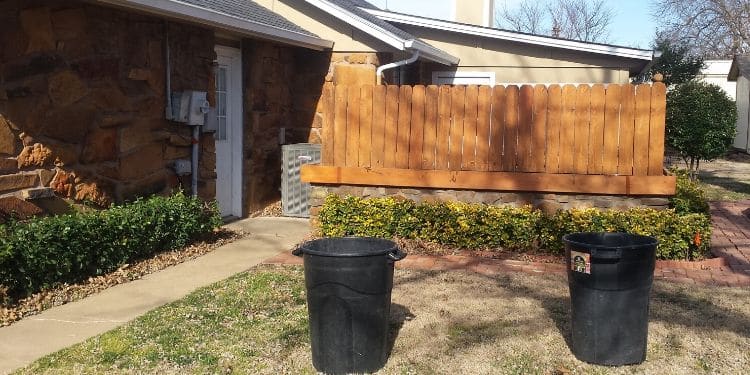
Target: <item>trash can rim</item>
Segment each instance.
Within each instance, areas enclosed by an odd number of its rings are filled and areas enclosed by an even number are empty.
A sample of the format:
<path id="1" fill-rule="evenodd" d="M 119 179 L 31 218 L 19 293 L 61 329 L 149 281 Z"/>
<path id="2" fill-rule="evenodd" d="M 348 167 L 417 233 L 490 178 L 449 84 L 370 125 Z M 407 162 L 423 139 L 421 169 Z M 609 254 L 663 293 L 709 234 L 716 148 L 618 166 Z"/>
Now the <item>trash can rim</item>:
<path id="1" fill-rule="evenodd" d="M 640 248 L 646 246 L 657 246 L 659 241 L 655 237 L 623 232 L 575 232 L 566 234 L 562 238 L 563 242 L 586 247 L 595 247 L 601 249 L 627 249 Z M 629 245 L 615 245 L 617 246 L 609 245 L 588 243 L 570 239 L 570 237 L 580 235 L 600 235 L 602 234 L 616 234 L 628 236 L 646 240 L 644 243 Z"/>
<path id="2" fill-rule="evenodd" d="M 398 247 L 396 243 L 390 240 L 381 238 L 373 237 L 346 236 L 344 237 L 326 237 L 308 241 L 300 245 L 298 249 L 304 254 L 308 254 L 317 256 L 334 257 L 363 257 L 384 255 L 398 251 Z M 374 250 L 362 251 L 356 251 L 330 252 L 318 250 L 311 248 L 311 246 L 322 242 L 337 241 L 343 241 L 341 240 L 352 241 L 358 241 L 379 242 L 383 244 L 383 248 Z"/>

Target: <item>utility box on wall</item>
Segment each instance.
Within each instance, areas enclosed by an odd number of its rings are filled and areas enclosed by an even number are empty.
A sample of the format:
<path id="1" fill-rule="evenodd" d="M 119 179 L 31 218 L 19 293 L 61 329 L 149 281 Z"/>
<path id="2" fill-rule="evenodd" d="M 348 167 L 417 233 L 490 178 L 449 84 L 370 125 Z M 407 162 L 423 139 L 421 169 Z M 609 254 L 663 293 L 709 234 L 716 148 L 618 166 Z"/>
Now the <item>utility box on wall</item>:
<path id="1" fill-rule="evenodd" d="M 311 188 L 310 184 L 302 182 L 300 176 L 301 166 L 305 164 L 319 164 L 321 160 L 321 144 L 316 144 L 302 143 L 302 144 L 282 145 L 282 173 L 281 186 L 282 212 L 284 216 L 303 217 L 310 217 L 310 208 L 309 197 Z"/>
<path id="2" fill-rule="evenodd" d="M 209 103 L 207 100 L 207 93 L 203 91 L 182 91 L 172 93 L 172 118 L 174 121 L 184 123 L 191 126 L 199 126 L 204 125 L 206 115 L 209 110 Z"/>

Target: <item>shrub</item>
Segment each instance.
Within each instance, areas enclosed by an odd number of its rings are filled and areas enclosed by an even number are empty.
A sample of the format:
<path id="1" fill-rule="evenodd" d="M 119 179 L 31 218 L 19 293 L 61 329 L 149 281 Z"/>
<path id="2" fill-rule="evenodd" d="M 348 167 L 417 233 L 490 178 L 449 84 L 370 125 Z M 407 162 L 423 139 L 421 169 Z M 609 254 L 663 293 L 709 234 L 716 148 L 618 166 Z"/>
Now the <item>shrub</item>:
<path id="1" fill-rule="evenodd" d="M 179 193 L 170 197 L 156 197 L 138 200 L 130 204 L 113 207 L 107 210 L 33 219 L 27 222 L 12 222 L 0 227 L 0 286 L 4 286 L 10 296 L 19 298 L 60 283 L 76 282 L 112 271 L 126 263 L 162 251 L 182 247 L 198 236 L 212 231 L 222 223 L 214 204 L 206 204 L 199 200 Z"/>
<path id="2" fill-rule="evenodd" d="M 719 86 L 698 81 L 693 81 L 678 85 L 667 94 L 666 129 L 666 140 L 668 144 L 675 148 L 687 162 L 693 178 L 697 172 L 700 160 L 710 160 L 723 155 L 728 150 L 735 135 L 736 108 L 734 102 Z"/>
<path id="3" fill-rule="evenodd" d="M 669 199 L 670 203 L 670 207 L 674 209 L 676 213 L 681 214 L 697 213 L 706 215 L 710 215 L 710 208 L 703 189 L 698 182 L 691 179 L 688 171 L 675 169 L 671 171 L 677 176 L 676 194 Z"/>
<path id="4" fill-rule="evenodd" d="M 329 195 L 319 213 L 321 235 L 330 237 L 351 235 L 387 238 L 398 237 L 428 241 L 460 248 L 494 248 L 499 247 L 517 250 L 542 249 L 559 255 L 564 247 L 560 239 L 565 233 L 588 231 L 626 232 L 654 236 L 660 241 L 657 251 L 658 259 L 697 259 L 708 253 L 711 230 L 710 220 L 703 214 L 679 214 L 672 210 L 658 210 L 637 208 L 624 211 L 589 209 L 575 209 L 560 211 L 551 216 L 545 216 L 541 211 L 526 207 L 496 206 L 455 202 L 417 204 L 413 201 L 390 198 L 379 198 L 367 199 Z"/>

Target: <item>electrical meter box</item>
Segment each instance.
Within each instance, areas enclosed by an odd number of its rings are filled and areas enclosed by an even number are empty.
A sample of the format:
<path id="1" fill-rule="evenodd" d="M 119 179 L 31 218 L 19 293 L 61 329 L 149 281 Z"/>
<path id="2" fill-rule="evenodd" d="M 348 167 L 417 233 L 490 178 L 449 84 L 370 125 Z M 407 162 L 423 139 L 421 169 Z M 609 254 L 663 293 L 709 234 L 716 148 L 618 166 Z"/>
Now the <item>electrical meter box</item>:
<path id="1" fill-rule="evenodd" d="M 207 100 L 207 93 L 202 91 L 183 91 L 172 93 L 172 120 L 192 126 L 197 126 L 204 125 L 205 121 L 205 116 L 209 109 L 209 104 Z"/>

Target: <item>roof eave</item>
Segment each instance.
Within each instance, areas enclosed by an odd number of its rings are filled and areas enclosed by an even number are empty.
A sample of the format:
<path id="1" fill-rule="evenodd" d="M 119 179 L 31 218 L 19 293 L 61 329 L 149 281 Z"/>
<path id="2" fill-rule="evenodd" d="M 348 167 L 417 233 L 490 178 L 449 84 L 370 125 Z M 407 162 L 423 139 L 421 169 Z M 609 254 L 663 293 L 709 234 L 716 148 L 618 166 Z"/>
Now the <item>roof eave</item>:
<path id="1" fill-rule="evenodd" d="M 445 65 L 454 65 L 458 63 L 458 58 L 421 41 L 412 39 L 406 40 L 381 27 L 366 20 L 336 5 L 324 0 L 304 0 L 308 3 L 341 20 L 367 34 L 375 38 L 400 51 L 419 51 L 421 57 Z"/>
<path id="2" fill-rule="evenodd" d="M 385 21 L 460 33 L 537 45 L 609 55 L 647 61 L 653 60 L 653 51 L 622 47 L 610 46 L 556 38 L 511 32 L 503 30 L 463 24 L 449 21 L 445 21 L 373 9 L 361 8 Z"/>
<path id="3" fill-rule="evenodd" d="M 316 50 L 331 49 L 335 42 L 247 20 L 193 5 L 171 0 L 94 0 L 101 3 L 143 11 L 152 14 L 169 17 L 192 22 L 207 26 L 211 28 L 234 32 L 243 35 L 267 39 L 290 45 Z"/>

